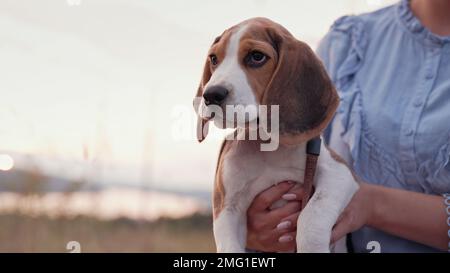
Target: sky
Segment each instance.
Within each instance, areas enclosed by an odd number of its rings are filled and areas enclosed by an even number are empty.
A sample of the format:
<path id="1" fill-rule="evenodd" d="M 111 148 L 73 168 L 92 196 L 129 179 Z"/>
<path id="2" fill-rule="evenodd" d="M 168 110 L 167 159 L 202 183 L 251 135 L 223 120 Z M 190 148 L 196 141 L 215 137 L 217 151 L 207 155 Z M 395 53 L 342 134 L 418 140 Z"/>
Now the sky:
<path id="1" fill-rule="evenodd" d="M 315 1 L 273 0 L 226 1 L 210 0 L 28 0 L 1 0 L 0 8 L 0 156 L 10 164 L 9 156 L 14 160 L 15 168 L 36 167 L 49 174 L 76 179 L 82 178 L 102 183 L 123 183 L 181 190 L 211 190 L 219 146 L 224 133 L 213 129 L 206 141 L 200 145 L 195 138 L 195 117 L 192 107 L 192 100 L 199 82 L 207 51 L 213 39 L 226 29 L 248 18 L 259 16 L 267 17 L 283 25 L 297 37 L 315 48 L 334 20 L 344 15 L 370 11 L 394 2 L 390 0 L 319 0 Z"/>

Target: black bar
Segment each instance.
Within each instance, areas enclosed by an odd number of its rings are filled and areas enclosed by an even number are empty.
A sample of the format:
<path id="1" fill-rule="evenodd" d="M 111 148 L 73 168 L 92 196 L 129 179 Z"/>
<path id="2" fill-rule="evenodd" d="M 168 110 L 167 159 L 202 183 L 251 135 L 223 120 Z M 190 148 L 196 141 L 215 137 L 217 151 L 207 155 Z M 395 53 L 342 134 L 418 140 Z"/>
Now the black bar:
<path id="1" fill-rule="evenodd" d="M 149 254 L 82 254 L 0 254 L 0 262 L 4 268 L 13 268 L 12 272 L 19 272 L 24 268 L 29 267 L 38 272 L 42 269 L 46 271 L 64 272 L 69 269 L 73 272 L 92 272 L 96 270 L 103 272 L 110 268 L 120 272 L 147 272 L 152 273 L 175 272 L 231 272 L 235 273 L 244 272 L 256 272 L 260 273 L 271 272 L 302 272 L 310 270 L 321 272 L 325 268 L 330 267 L 332 272 L 347 271 L 352 269 L 359 272 L 373 271 L 385 272 L 386 268 L 390 268 L 394 265 L 399 265 L 403 272 L 421 265 L 427 267 L 426 272 L 437 272 L 434 268 L 438 266 L 443 266 L 447 267 L 450 255 L 445 253 L 441 254 L 305 254 L 272 254 L 268 253 L 248 254 L 177 253 L 165 254 L 161 253 Z"/>

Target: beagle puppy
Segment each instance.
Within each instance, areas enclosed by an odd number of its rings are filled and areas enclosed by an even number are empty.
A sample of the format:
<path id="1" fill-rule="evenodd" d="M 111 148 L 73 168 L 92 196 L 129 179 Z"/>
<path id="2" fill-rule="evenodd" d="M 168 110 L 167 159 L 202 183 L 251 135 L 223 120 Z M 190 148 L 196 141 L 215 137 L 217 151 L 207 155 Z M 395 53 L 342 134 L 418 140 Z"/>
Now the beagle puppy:
<path id="1" fill-rule="evenodd" d="M 281 181 L 294 181 L 302 185 L 305 169 L 306 147 L 307 141 L 320 135 L 332 118 L 339 103 L 339 98 L 322 64 L 306 44 L 298 40 L 282 26 L 268 19 L 262 18 L 253 18 L 225 30 L 222 35 L 216 38 L 209 51 L 200 85 L 194 100 L 194 107 L 198 117 L 198 137 L 201 142 L 207 135 L 208 121 L 212 121 L 221 128 L 235 128 L 234 138 L 226 138 L 221 148 L 216 171 L 213 199 L 214 235 L 218 252 L 245 252 L 247 227 L 246 213 L 249 206 L 257 194 Z M 350 169 L 330 150 L 322 145 L 313 184 L 315 188 L 314 193 L 298 218 L 296 243 L 298 252 L 330 252 L 330 243 L 331 231 L 340 214 L 347 205 L 359 186 Z M 264 134 L 258 134 L 253 140 L 246 137 L 252 129 L 247 125 L 252 121 L 257 123 L 263 118 L 256 110 L 246 113 L 244 122 L 237 122 L 229 119 L 229 115 L 211 114 L 211 107 L 225 111 L 228 106 L 260 107 L 259 106 L 278 107 L 278 119 L 279 144 L 277 148 L 271 151 L 261 151 L 261 144 L 268 140 L 263 138 Z M 266 132 L 270 138 L 275 135 Z M 268 121 L 275 123 L 273 117 Z"/>

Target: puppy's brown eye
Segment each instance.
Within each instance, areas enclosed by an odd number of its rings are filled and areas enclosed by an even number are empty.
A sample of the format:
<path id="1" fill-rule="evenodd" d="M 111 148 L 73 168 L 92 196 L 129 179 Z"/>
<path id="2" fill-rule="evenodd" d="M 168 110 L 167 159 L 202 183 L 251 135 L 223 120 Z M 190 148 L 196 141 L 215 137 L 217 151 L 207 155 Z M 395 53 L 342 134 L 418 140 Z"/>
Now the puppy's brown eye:
<path id="1" fill-rule="evenodd" d="M 214 54 L 212 54 L 209 56 L 211 64 L 214 66 L 218 64 L 218 60 L 216 55 Z"/>
<path id="2" fill-rule="evenodd" d="M 267 61 L 268 57 L 263 53 L 259 51 L 253 51 L 249 53 L 245 59 L 248 66 L 256 68 L 262 66 Z"/>

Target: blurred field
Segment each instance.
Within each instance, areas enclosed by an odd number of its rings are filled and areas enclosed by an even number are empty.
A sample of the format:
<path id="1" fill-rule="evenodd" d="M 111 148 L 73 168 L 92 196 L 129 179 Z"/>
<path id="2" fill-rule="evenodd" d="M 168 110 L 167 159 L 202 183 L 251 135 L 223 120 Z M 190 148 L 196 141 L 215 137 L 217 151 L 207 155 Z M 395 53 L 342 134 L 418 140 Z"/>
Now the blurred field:
<path id="1" fill-rule="evenodd" d="M 52 219 L 46 216 L 29 216 L 17 214 L 0 214 L 0 252 L 70 252 L 66 248 L 67 243 L 71 241 L 78 241 L 81 245 L 81 252 L 215 252 L 212 230 L 212 219 L 210 215 L 196 214 L 188 217 L 177 219 L 170 219 L 164 218 L 151 222 L 144 222 L 123 218 L 105 221 L 90 217 L 80 216 L 72 218 L 60 218 Z"/>
<path id="2" fill-rule="evenodd" d="M 103 187 L 99 184 L 67 180 L 46 175 L 38 168 L 30 170 L 13 169 L 6 172 L 0 171 L 0 252 L 70 252 L 66 245 L 72 241 L 80 242 L 82 252 L 215 252 L 212 230 L 212 218 L 207 207 L 196 197 L 176 193 L 125 187 Z"/>

